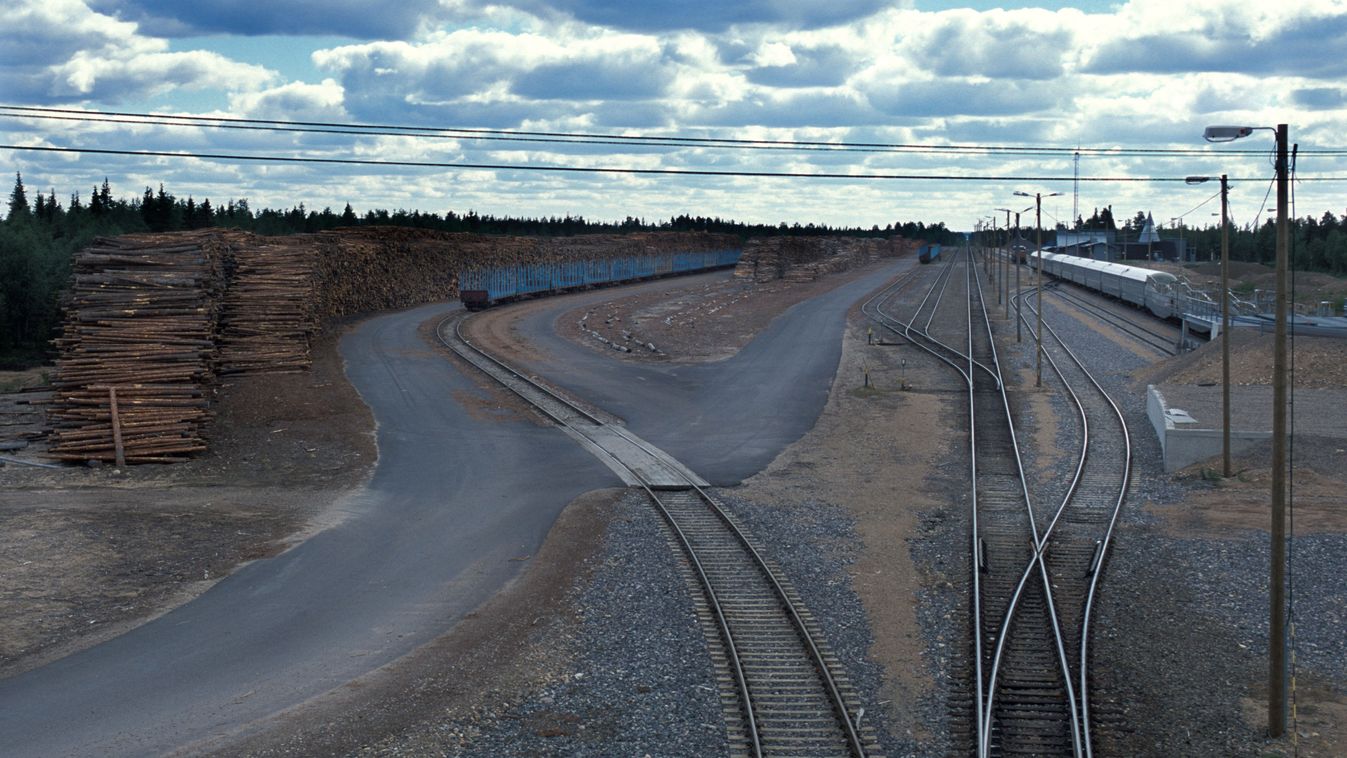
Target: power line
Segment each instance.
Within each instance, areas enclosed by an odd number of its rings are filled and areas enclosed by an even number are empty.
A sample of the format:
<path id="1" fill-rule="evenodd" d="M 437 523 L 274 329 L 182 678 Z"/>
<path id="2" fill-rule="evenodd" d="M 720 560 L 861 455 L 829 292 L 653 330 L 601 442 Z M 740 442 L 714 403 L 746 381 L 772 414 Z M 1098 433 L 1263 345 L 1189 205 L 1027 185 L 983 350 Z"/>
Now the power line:
<path id="1" fill-rule="evenodd" d="M 561 132 L 311 121 L 292 121 L 216 116 L 206 116 L 53 108 L 0 104 L 1 115 L 37 118 L 61 116 L 63 120 L 103 121 L 121 123 L 212 128 L 240 128 L 245 126 L 280 131 L 309 131 L 376 136 L 424 137 L 549 142 L 560 141 L 590 144 L 652 145 L 749 149 L 805 149 L 876 152 L 906 152 L 940 154 L 1070 155 L 1076 152 L 1092 156 L 1225 155 L 1264 155 L 1266 150 L 1249 149 L 1077 147 L 910 143 L 846 142 L 756 139 L 667 135 Z M 1347 148 L 1325 148 L 1303 152 L 1324 155 L 1347 155 Z"/>
<path id="2" fill-rule="evenodd" d="M 1003 182 L 1071 182 L 1071 176 L 980 175 L 761 171 L 582 166 L 415 161 L 287 156 L 177 151 L 107 149 L 99 148 L 0 144 L 0 149 L 63 154 L 83 154 L 174 158 L 295 164 L 315 164 L 423 168 L 523 171 L 641 175 L 670 175 L 861 180 L 974 181 Z M 1079 181 L 1097 183 L 1177 183 L 1186 181 L 1186 177 L 1082 176 Z M 1302 181 L 1347 181 L 1347 176 L 1307 177 Z M 1251 181 L 1245 178 L 1231 181 Z"/>

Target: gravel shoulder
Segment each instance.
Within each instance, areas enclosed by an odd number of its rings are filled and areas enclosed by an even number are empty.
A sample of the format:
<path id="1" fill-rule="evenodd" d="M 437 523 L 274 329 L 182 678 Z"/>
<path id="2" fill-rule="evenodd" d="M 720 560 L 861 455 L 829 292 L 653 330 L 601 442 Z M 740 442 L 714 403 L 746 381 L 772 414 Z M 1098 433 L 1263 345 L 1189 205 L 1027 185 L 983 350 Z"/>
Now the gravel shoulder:
<path id="1" fill-rule="evenodd" d="M 1294 559 L 1298 735 L 1275 741 L 1266 739 L 1268 449 L 1254 449 L 1237 458 L 1237 476 L 1227 480 L 1212 475 L 1212 463 L 1200 464 L 1173 475 L 1162 472 L 1157 441 L 1145 416 L 1145 385 L 1157 381 L 1203 381 L 1219 369 L 1220 353 L 1217 344 L 1159 362 L 1143 347 L 1098 338 L 1108 326 L 1054 303 L 1047 317 L 1090 363 L 1093 371 L 1121 406 L 1131 429 L 1134 460 L 1132 481 L 1115 538 L 1096 618 L 1093 664 L 1099 753 L 1113 755 L 1184 755 L 1201 756 L 1342 755 L 1347 749 L 1344 741 L 1347 645 L 1341 636 L 1347 592 L 1340 581 L 1347 539 L 1347 516 L 1340 507 L 1343 485 L 1341 442 L 1296 438 Z M 1251 334 L 1236 341 L 1236 382 L 1258 383 L 1269 360 L 1266 342 Z M 1339 342 L 1304 341 L 1306 364 L 1344 348 Z M 1006 341 L 1009 359 L 1032 369 L 1033 347 Z M 1051 486 L 1051 470 L 1036 466 L 1042 486 Z M 1047 440 L 1035 435 L 1034 458 L 1043 452 Z M 1079 439 L 1076 432 L 1064 435 L 1059 445 Z"/>

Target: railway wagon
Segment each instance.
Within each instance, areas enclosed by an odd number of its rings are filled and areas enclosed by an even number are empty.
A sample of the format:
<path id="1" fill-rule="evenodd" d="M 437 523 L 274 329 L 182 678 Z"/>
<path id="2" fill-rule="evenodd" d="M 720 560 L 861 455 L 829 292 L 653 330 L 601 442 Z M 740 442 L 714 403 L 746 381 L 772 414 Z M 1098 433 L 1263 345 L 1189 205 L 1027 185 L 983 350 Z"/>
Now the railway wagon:
<path id="1" fill-rule="evenodd" d="M 941 249 L 941 244 L 923 244 L 918 249 L 918 259 L 920 263 L 924 264 L 939 260 Z"/>
<path id="2" fill-rule="evenodd" d="M 1178 278 L 1168 273 L 1117 263 L 1055 253 L 1042 253 L 1043 273 L 1119 299 L 1149 311 L 1158 317 L 1167 319 L 1178 315 L 1176 304 Z M 1030 258 L 1030 266 L 1037 266 L 1038 254 Z"/>
<path id="3" fill-rule="evenodd" d="M 532 295 L 552 294 L 574 289 L 620 283 L 680 274 L 707 271 L 737 265 L 742 250 L 727 250 L 659 253 L 607 259 L 580 260 L 465 270 L 459 273 L 460 300 L 468 310 L 480 310 L 496 304 Z"/>

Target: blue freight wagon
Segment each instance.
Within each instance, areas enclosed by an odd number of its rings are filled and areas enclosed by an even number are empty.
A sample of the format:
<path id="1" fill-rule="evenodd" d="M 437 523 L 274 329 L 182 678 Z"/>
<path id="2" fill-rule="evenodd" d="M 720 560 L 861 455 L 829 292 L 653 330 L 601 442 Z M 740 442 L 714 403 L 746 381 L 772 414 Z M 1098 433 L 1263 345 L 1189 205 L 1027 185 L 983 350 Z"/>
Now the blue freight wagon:
<path id="1" fill-rule="evenodd" d="M 737 265 L 742 250 L 727 250 L 663 253 L 608 259 L 557 262 L 461 271 L 459 275 L 460 299 L 468 310 L 479 310 L 495 304 L 531 295 L 550 294 L 575 289 L 619 283 L 672 275 L 707 271 Z"/>
<path id="2" fill-rule="evenodd" d="M 923 264 L 929 263 L 933 261 L 939 260 L 941 248 L 941 244 L 923 244 L 918 249 L 918 254 L 919 262 Z"/>

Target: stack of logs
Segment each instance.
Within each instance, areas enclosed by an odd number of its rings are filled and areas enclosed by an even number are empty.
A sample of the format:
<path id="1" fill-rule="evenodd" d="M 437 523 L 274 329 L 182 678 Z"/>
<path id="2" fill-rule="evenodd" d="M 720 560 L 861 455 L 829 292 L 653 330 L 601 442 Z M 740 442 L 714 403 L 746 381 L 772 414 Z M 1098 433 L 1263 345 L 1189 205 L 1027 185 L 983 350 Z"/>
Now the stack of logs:
<path id="1" fill-rule="evenodd" d="M 207 448 L 200 428 L 207 419 L 215 374 L 295 371 L 310 366 L 309 340 L 317 329 L 347 316 L 456 298 L 458 270 L 573 260 L 599 260 L 658 252 L 726 250 L 740 246 L 736 237 L 699 233 L 658 233 L 550 238 L 492 236 L 390 227 L 364 227 L 274 239 L 222 229 L 98 239 L 75 259 L 64 334 L 57 342 L 59 353 L 48 417 L 50 457 L 74 461 L 174 462 Z"/>
<path id="2" fill-rule="evenodd" d="M 734 276 L 760 283 L 781 279 L 794 282 L 812 281 L 826 274 L 841 271 L 882 258 L 901 254 L 910 247 L 900 238 L 810 237 L 776 237 L 756 238 L 748 242 L 736 268 Z"/>
<path id="3" fill-rule="evenodd" d="M 314 305 L 314 271 L 315 247 L 309 238 L 270 238 L 250 241 L 234 250 L 233 267 L 220 321 L 218 368 L 219 374 L 234 374 L 301 371 L 311 366 L 310 339 L 316 328 Z"/>
<path id="4" fill-rule="evenodd" d="M 49 455 L 56 459 L 81 461 L 172 462 L 206 448 L 199 429 L 210 413 L 205 384 L 212 371 L 219 296 L 225 285 L 224 262 L 230 240 L 224 235 L 188 234 L 176 235 L 139 235 L 97 240 L 76 257 L 64 335 L 56 341 L 60 350 L 47 422 L 51 425 Z"/>

